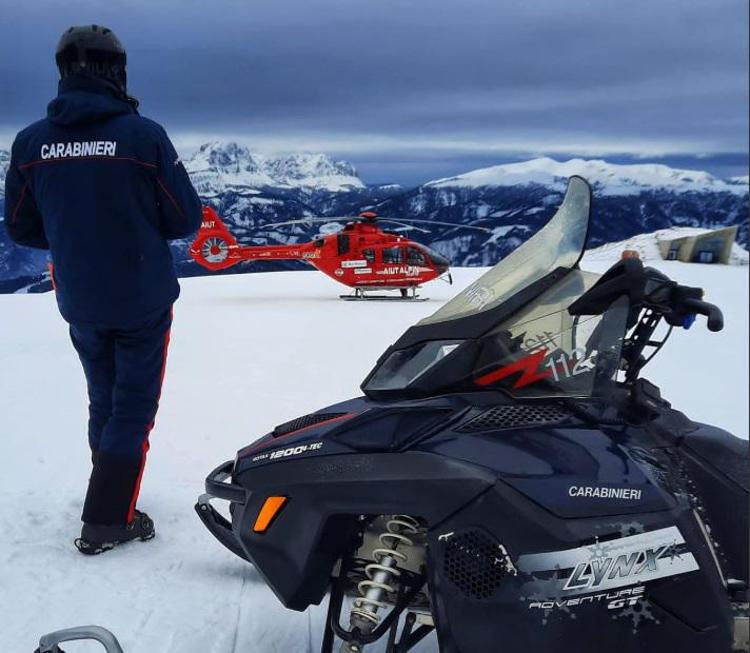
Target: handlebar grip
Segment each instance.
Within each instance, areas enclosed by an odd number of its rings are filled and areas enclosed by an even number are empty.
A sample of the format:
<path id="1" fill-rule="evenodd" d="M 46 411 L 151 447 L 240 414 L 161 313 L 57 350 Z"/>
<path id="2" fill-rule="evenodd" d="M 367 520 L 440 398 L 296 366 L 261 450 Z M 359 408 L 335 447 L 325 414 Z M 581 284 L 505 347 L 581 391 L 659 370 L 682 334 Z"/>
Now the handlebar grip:
<path id="1" fill-rule="evenodd" d="M 682 304 L 684 308 L 692 312 L 706 316 L 708 329 L 713 332 L 717 332 L 723 330 L 724 322 L 722 311 L 716 306 L 710 303 L 693 298 L 684 300 Z"/>

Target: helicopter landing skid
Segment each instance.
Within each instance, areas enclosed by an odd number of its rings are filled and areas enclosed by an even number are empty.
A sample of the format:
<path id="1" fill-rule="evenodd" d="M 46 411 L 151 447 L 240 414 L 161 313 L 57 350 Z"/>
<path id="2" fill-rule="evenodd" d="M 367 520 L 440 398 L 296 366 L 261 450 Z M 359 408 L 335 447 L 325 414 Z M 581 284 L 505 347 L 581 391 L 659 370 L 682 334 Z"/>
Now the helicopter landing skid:
<path id="1" fill-rule="evenodd" d="M 348 295 L 340 295 L 340 298 L 346 301 L 396 301 L 415 302 L 427 301 L 428 297 L 423 297 L 417 294 L 417 288 L 398 288 L 400 295 L 369 294 L 367 290 L 362 288 L 355 288 L 353 293 Z"/>

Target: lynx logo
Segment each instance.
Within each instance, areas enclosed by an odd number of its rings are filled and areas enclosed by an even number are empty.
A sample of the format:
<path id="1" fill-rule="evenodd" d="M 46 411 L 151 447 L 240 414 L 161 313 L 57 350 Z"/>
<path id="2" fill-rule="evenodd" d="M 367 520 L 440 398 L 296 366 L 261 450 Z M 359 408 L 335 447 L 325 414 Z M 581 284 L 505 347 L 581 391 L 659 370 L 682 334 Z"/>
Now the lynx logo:
<path id="1" fill-rule="evenodd" d="M 606 582 L 618 578 L 636 577 L 646 572 L 658 572 L 658 561 L 668 552 L 669 546 L 665 545 L 656 549 L 647 549 L 627 555 L 623 554 L 616 557 L 603 558 L 581 563 L 577 566 L 563 588 L 567 590 L 576 589 L 590 589 L 595 590 L 605 586 Z"/>
<path id="2" fill-rule="evenodd" d="M 693 555 L 688 549 L 684 538 L 676 526 L 670 527 L 566 550 L 520 556 L 517 563 L 519 570 L 535 579 L 530 585 L 536 587 L 540 582 L 545 585 L 544 596 L 574 595 L 644 584 L 650 581 L 695 571 L 699 567 Z M 554 573 L 554 579 L 540 581 L 539 577 Z"/>

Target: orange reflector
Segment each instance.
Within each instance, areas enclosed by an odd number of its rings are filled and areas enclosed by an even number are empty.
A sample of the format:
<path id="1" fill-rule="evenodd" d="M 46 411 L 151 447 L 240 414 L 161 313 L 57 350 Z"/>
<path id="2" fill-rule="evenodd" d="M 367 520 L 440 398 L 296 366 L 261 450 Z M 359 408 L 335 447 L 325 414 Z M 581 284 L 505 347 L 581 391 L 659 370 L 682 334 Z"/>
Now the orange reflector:
<path id="1" fill-rule="evenodd" d="M 256 519 L 253 529 L 254 532 L 261 533 L 266 531 L 287 500 L 287 497 L 281 496 L 270 496 L 265 501 Z"/>

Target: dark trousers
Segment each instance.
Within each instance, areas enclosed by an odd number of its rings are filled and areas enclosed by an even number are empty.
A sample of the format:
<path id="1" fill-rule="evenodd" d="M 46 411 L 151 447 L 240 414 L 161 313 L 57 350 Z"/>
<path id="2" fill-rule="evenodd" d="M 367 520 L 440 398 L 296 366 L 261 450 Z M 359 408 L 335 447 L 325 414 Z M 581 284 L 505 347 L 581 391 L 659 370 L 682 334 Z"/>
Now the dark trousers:
<path id="1" fill-rule="evenodd" d="M 89 399 L 88 438 L 92 453 L 93 468 L 83 509 L 82 521 L 94 524 L 128 524 L 133 518 L 149 444 L 149 434 L 154 425 L 166 363 L 172 317 L 171 308 L 151 318 L 135 328 L 115 329 L 79 324 L 70 324 L 71 339 L 78 353 L 86 376 Z"/>

